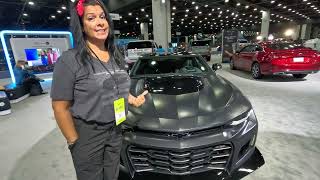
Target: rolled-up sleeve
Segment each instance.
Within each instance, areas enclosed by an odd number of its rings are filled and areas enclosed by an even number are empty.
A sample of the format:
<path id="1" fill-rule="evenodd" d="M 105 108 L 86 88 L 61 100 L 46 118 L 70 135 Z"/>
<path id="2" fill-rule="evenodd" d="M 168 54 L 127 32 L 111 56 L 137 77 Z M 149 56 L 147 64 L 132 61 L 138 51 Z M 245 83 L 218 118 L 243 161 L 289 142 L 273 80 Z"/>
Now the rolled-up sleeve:
<path id="1" fill-rule="evenodd" d="M 75 73 L 68 64 L 64 62 L 63 56 L 61 56 L 55 65 L 53 75 L 51 90 L 51 94 L 50 95 L 53 101 L 54 100 L 61 100 L 72 101 L 74 97 L 75 76 Z"/>

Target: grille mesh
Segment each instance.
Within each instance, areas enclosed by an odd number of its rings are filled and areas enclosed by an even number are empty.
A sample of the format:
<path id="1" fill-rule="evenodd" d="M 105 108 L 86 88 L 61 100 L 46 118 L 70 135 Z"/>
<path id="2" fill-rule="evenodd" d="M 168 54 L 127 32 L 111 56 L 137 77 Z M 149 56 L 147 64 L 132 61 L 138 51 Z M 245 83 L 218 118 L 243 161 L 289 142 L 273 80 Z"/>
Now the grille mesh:
<path id="1" fill-rule="evenodd" d="M 213 169 L 224 170 L 226 167 L 231 155 L 232 151 L 231 145 L 215 145 L 217 146 L 206 147 L 182 150 L 175 150 L 157 149 L 149 148 L 134 146 L 129 146 L 128 151 L 129 159 L 131 160 L 131 164 L 134 168 L 136 172 L 151 171 L 160 171 L 164 173 L 184 174 L 199 171 L 206 169 Z"/>

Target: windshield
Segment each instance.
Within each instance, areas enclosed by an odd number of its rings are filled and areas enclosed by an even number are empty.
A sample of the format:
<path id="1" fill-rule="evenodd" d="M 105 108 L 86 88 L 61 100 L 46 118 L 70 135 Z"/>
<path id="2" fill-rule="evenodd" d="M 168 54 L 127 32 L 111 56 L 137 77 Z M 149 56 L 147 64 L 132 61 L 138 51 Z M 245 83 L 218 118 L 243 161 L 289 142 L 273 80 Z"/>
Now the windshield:
<path id="1" fill-rule="evenodd" d="M 147 59 L 149 58 L 140 59 L 135 67 L 133 71 L 133 75 L 144 75 L 165 74 L 195 74 L 200 74 L 208 71 L 207 66 L 206 66 L 204 61 L 199 57 L 198 57 L 192 56 L 194 57 L 175 57 L 157 58 L 153 58 Z"/>
<path id="2" fill-rule="evenodd" d="M 299 44 L 291 43 L 275 43 L 277 44 L 272 44 L 268 45 L 268 48 L 276 50 L 285 50 L 292 49 L 303 48 L 303 45 Z"/>
<path id="3" fill-rule="evenodd" d="M 149 41 L 143 41 L 139 42 L 132 42 L 128 43 L 127 49 L 134 49 L 138 48 L 136 49 L 152 48 L 152 43 Z"/>
<path id="4" fill-rule="evenodd" d="M 210 41 L 193 41 L 192 44 L 192 46 L 209 46 L 210 45 Z"/>

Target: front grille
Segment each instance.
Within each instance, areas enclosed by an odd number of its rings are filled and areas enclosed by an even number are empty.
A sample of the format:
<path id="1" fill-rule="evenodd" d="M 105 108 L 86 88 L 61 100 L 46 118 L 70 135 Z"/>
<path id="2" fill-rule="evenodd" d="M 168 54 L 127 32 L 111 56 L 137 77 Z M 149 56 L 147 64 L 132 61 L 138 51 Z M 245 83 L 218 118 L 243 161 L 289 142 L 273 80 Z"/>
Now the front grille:
<path id="1" fill-rule="evenodd" d="M 173 150 L 159 149 L 131 146 L 128 149 L 128 155 L 132 166 L 136 172 L 155 171 L 164 173 L 169 174 L 189 174 L 203 171 L 213 169 L 221 170 L 225 170 L 231 155 L 232 151 L 231 145 L 215 145 L 215 146 L 181 150 Z"/>

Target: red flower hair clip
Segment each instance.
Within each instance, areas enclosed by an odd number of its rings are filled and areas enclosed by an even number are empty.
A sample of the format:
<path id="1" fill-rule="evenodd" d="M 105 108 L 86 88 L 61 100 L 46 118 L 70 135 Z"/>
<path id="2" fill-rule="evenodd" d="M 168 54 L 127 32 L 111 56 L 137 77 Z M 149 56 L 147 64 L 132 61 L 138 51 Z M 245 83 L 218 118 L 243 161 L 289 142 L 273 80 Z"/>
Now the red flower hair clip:
<path id="1" fill-rule="evenodd" d="M 76 6 L 76 9 L 79 16 L 82 17 L 84 13 L 84 8 L 83 3 L 84 5 L 85 0 L 79 0 Z"/>

